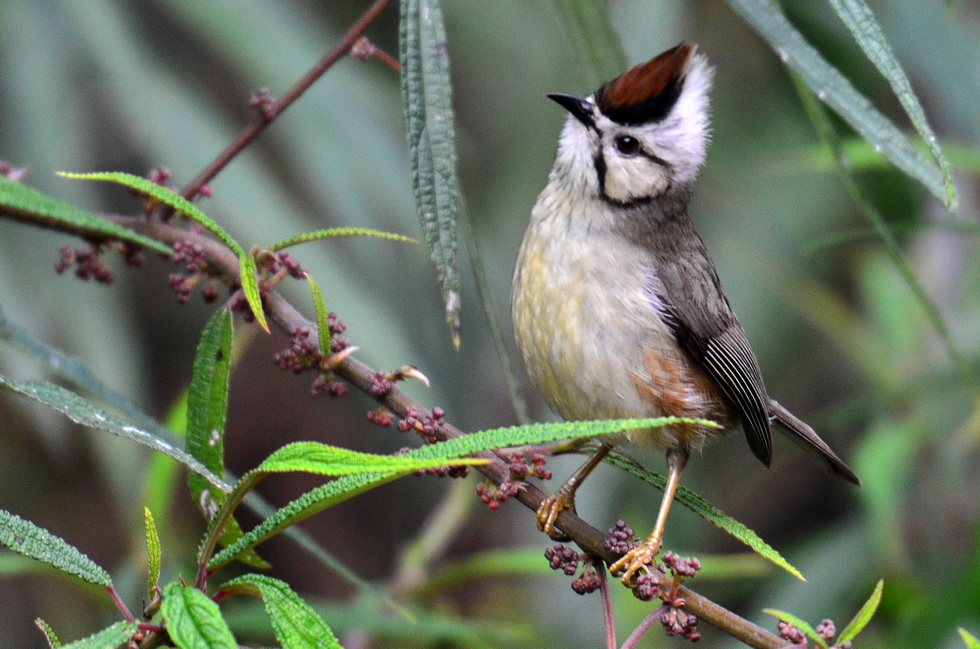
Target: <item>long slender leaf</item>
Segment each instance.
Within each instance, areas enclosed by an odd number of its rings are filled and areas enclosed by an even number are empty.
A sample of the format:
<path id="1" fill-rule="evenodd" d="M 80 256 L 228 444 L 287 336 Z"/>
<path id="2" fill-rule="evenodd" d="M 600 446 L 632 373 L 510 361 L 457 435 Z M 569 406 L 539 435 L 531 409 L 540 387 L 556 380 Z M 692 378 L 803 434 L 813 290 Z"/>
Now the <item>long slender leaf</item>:
<path id="1" fill-rule="evenodd" d="M 842 631 L 841 630 L 836 639 L 836 644 L 843 644 L 855 638 L 865 627 L 870 621 L 877 610 L 882 598 L 884 584 L 884 580 L 879 580 L 876 585 L 869 599 L 864 603 L 855 616 Z"/>
<path id="2" fill-rule="evenodd" d="M 943 176 L 945 184 L 947 205 L 952 206 L 956 201 L 956 193 L 953 183 L 950 165 L 938 141 L 929 124 L 924 111 L 901 65 L 895 56 L 882 30 L 870 8 L 864 0 L 830 0 L 832 5 L 865 53 L 888 81 L 916 129 L 927 144 Z"/>
<path id="3" fill-rule="evenodd" d="M 980 639 L 970 633 L 960 626 L 957 630 L 963 641 L 967 649 L 980 649 Z"/>
<path id="4" fill-rule="evenodd" d="M 139 176 L 122 172 L 103 172 L 83 173 L 57 172 L 63 177 L 86 180 L 115 182 L 145 194 L 165 204 L 202 225 L 233 251 L 240 260 L 242 289 L 257 321 L 266 332 L 270 331 L 262 307 L 254 258 L 217 223 L 184 197 L 170 189 Z"/>
<path id="5" fill-rule="evenodd" d="M 875 148 L 907 174 L 923 183 L 936 197 L 945 202 L 947 198 L 946 185 L 942 172 L 935 164 L 919 151 L 897 127 L 870 104 L 868 100 L 855 89 L 848 79 L 822 57 L 789 22 L 772 0 L 727 0 L 733 9 L 747 21 L 770 45 L 779 54 L 780 59 L 800 75 L 819 98 L 833 108 L 848 124 L 871 142 Z M 951 210 L 955 204 L 949 204 Z"/>
<path id="6" fill-rule="evenodd" d="M 803 581 L 803 575 L 778 552 L 764 541 L 752 530 L 729 516 L 694 492 L 680 484 L 675 495 L 676 501 L 729 534 L 750 548 L 759 555 Z M 666 479 L 662 476 L 646 469 L 630 459 L 614 452 L 607 455 L 607 461 L 662 491 L 666 485 Z"/>
<path id="7" fill-rule="evenodd" d="M 68 224 L 100 238 L 116 239 L 134 243 L 159 252 L 169 256 L 172 251 L 169 247 L 153 239 L 136 233 L 113 222 L 69 204 L 50 197 L 25 184 L 0 176 L 0 213 L 37 225 L 47 225 Z"/>
<path id="8" fill-rule="evenodd" d="M 154 590 L 158 586 L 161 569 L 161 546 L 158 531 L 152 514 L 149 508 L 144 507 L 144 519 L 146 534 L 146 539 L 148 566 L 147 591 L 152 598 Z"/>
<path id="9" fill-rule="evenodd" d="M 182 649 L 238 649 L 238 644 L 221 615 L 218 605 L 199 590 L 173 582 L 165 587 L 161 611 L 166 622 L 168 632 L 176 645 Z"/>
<path id="10" fill-rule="evenodd" d="M 553 0 L 553 6 L 561 24 L 562 30 L 570 42 L 577 58 L 591 74 L 593 86 L 614 78 L 624 71 L 627 65 L 626 57 L 618 36 L 611 22 L 606 0 Z"/>
<path id="11" fill-rule="evenodd" d="M 35 559 L 88 582 L 107 587 L 111 585 L 111 578 L 107 571 L 101 567 L 72 545 L 31 522 L 4 510 L 0 510 L 0 544 L 15 552 Z"/>
<path id="12" fill-rule="evenodd" d="M 261 597 L 271 621 L 277 639 L 284 649 L 342 649 L 339 642 L 323 619 L 284 582 L 264 575 L 248 574 L 223 584 L 221 590 L 234 593 L 243 593 Z"/>
<path id="13" fill-rule="evenodd" d="M 35 625 L 41 632 L 51 649 L 56 649 L 62 646 L 62 644 L 49 624 L 41 618 L 35 618 Z"/>
<path id="14" fill-rule="evenodd" d="M 66 645 L 62 645 L 62 649 L 110 649 L 127 642 L 138 630 L 138 622 L 120 621 L 86 638 L 72 642 Z"/>
<path id="15" fill-rule="evenodd" d="M 416 240 L 406 236 L 368 228 L 350 227 L 336 227 L 300 234 L 278 241 L 267 248 L 271 251 L 276 251 L 307 242 L 331 238 L 355 236 L 367 236 L 412 243 L 416 243 Z"/>
<path id="16" fill-rule="evenodd" d="M 321 291 L 318 284 L 312 276 L 307 272 L 306 277 L 310 285 L 311 294 L 314 305 L 316 319 L 319 344 L 321 353 L 325 355 L 331 355 L 331 333 L 329 327 L 329 314 Z"/>
<path id="17" fill-rule="evenodd" d="M 57 385 L 41 381 L 30 381 L 24 382 L 13 380 L 0 376 L 0 388 L 14 392 L 43 403 L 60 412 L 76 423 L 107 432 L 137 442 L 171 457 L 206 479 L 221 490 L 230 491 L 231 486 L 186 452 L 177 448 L 168 442 L 143 429 L 102 410 L 86 399 Z"/>
<path id="18" fill-rule="evenodd" d="M 413 191 L 424 238 L 437 272 L 452 340 L 458 348 L 460 342 L 460 280 L 458 271 L 456 214 L 459 201 L 456 162 L 455 134 L 448 52 L 440 0 L 404 0 L 401 4 L 400 31 L 400 50 L 403 98 L 405 109 Z"/>

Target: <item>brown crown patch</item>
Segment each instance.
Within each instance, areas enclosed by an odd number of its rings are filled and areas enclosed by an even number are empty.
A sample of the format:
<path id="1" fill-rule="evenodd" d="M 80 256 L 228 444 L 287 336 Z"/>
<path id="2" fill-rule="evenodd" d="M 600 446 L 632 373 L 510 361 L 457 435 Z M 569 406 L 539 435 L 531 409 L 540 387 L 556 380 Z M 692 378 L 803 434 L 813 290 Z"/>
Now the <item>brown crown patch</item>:
<path id="1" fill-rule="evenodd" d="M 596 103 L 604 115 L 621 124 L 636 125 L 659 121 L 665 118 L 673 107 L 682 90 L 687 63 L 696 50 L 696 44 L 682 43 L 645 63 L 636 65 L 614 80 L 603 85 L 597 93 Z"/>

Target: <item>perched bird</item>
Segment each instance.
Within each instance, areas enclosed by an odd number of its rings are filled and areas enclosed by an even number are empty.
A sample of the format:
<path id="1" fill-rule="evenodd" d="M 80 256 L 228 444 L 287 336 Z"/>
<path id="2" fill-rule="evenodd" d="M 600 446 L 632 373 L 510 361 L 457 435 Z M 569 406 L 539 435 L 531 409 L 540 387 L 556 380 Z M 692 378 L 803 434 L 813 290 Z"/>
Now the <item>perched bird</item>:
<path id="1" fill-rule="evenodd" d="M 667 450 L 668 483 L 652 534 L 610 568 L 627 582 L 647 568 L 659 551 L 667 514 L 689 454 L 710 439 L 741 428 L 755 457 L 768 466 L 772 457 L 770 422 L 777 422 L 793 441 L 814 454 L 829 471 L 859 485 L 861 481 L 814 431 L 767 395 L 756 356 L 725 295 L 715 267 L 687 212 L 709 139 L 709 91 L 714 71 L 694 44 L 684 42 L 612 80 L 584 99 L 559 92 L 547 95 L 569 112 L 559 139 L 556 158 L 546 186 L 536 201 L 518 256 L 513 283 L 512 314 L 518 345 L 530 378 L 548 404 L 566 420 L 672 416 L 713 420 L 722 427 L 680 424 L 629 432 L 613 442 L 607 442 L 537 511 L 538 527 L 553 535 L 558 513 L 574 506 L 574 490 L 619 440 Z"/>

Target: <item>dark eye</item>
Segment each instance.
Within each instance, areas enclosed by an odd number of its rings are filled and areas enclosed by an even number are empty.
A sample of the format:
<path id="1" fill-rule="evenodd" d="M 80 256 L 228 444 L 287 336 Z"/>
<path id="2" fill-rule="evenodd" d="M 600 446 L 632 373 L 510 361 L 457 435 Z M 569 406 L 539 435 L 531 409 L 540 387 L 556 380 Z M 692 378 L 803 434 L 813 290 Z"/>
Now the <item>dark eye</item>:
<path id="1" fill-rule="evenodd" d="M 622 135 L 615 138 L 615 145 L 620 154 L 631 156 L 637 154 L 640 150 L 641 146 L 639 141 L 634 137 L 627 135 Z"/>

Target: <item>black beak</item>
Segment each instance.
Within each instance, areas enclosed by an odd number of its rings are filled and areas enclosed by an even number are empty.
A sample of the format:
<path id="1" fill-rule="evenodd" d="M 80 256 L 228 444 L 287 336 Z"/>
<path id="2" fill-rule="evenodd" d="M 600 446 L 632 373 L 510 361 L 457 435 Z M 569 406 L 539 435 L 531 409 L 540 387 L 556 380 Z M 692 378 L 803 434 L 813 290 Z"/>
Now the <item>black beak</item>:
<path id="1" fill-rule="evenodd" d="M 589 128 L 594 127 L 594 117 L 592 104 L 585 100 L 569 94 L 561 93 L 548 93 L 546 96 L 560 105 L 584 125 Z"/>

